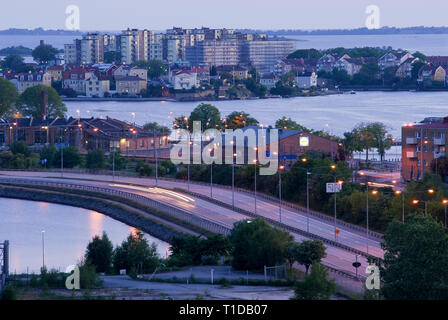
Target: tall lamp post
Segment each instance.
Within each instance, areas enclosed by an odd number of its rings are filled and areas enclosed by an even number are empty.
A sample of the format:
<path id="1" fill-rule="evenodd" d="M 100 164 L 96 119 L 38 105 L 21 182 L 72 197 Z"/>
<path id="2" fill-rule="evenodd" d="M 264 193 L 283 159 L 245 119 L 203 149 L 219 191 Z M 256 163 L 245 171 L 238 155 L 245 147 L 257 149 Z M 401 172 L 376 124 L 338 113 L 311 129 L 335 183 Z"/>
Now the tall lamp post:
<path id="1" fill-rule="evenodd" d="M 43 230 L 41 231 L 42 239 L 42 269 L 46 268 L 45 267 L 45 245 L 44 238 L 45 230 Z"/>
<path id="2" fill-rule="evenodd" d="M 404 196 L 404 192 L 399 190 L 398 190 L 394 191 L 395 196 L 396 195 L 400 195 L 401 193 L 402 201 L 402 221 L 404 224 L 405 216 L 405 205 Z"/>
<path id="3" fill-rule="evenodd" d="M 279 168 L 278 173 L 279 171 L 279 221 L 282 222 L 282 179 L 281 181 L 282 175 L 282 171 L 284 170 L 284 166 L 282 165 L 280 165 Z"/>
<path id="4" fill-rule="evenodd" d="M 307 177 L 306 183 L 307 191 L 307 209 L 306 213 L 307 221 L 307 232 L 309 232 L 309 200 L 309 177 L 311 174 L 312 173 L 307 171 L 306 173 Z"/>
<path id="5" fill-rule="evenodd" d="M 233 153 L 232 164 L 232 207 L 234 210 L 235 204 L 235 196 L 234 179 L 234 168 L 235 162 L 237 155 L 237 153 Z"/>
<path id="6" fill-rule="evenodd" d="M 444 206 L 444 226 L 446 230 L 447 227 L 447 210 L 448 200 L 443 198 L 442 203 Z"/>
<path id="7" fill-rule="evenodd" d="M 257 172 L 257 160 L 255 159 L 253 160 L 254 164 L 254 201 L 255 215 L 257 212 L 257 184 L 256 180 Z"/>

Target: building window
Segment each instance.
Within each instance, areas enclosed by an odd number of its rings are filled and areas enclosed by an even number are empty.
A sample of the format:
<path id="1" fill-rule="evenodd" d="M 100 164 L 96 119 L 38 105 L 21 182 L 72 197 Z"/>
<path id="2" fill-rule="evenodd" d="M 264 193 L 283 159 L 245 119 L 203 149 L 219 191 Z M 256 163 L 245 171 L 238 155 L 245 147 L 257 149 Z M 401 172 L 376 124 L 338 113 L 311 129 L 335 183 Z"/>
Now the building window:
<path id="1" fill-rule="evenodd" d="M 142 149 L 145 145 L 144 140 L 140 140 L 140 146 Z"/>

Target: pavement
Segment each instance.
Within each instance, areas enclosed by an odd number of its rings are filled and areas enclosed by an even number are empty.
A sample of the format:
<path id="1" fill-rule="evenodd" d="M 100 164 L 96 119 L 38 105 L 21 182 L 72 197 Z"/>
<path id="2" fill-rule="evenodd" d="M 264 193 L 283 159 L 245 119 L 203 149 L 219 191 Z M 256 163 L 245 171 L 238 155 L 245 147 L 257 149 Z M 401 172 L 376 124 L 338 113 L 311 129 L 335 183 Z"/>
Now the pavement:
<path id="1" fill-rule="evenodd" d="M 141 281 L 132 279 L 127 276 L 102 276 L 103 288 L 124 288 L 134 290 L 145 290 L 148 299 L 158 299 L 162 298 L 181 299 L 194 299 L 217 300 L 288 300 L 295 294 L 291 288 L 283 287 L 255 286 L 237 286 L 223 287 L 220 285 L 168 283 Z M 139 299 L 144 299 L 144 296 L 140 296 Z"/>

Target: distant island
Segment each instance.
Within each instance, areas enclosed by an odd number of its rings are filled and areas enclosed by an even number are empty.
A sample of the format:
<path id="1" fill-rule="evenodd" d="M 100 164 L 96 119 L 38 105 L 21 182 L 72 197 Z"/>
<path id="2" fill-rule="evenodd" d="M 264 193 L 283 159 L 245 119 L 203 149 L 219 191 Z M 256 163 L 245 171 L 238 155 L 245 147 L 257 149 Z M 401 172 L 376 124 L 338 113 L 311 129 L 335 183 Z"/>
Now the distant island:
<path id="1" fill-rule="evenodd" d="M 401 34 L 448 34 L 448 27 L 432 27 L 418 26 L 401 28 L 385 26 L 379 29 L 356 28 L 354 29 L 321 29 L 311 30 L 289 29 L 268 30 L 254 29 L 236 29 L 237 32 L 248 33 L 265 33 L 271 36 L 320 35 L 378 35 Z M 59 29 L 55 30 L 50 29 L 46 30 L 42 28 L 28 29 L 11 28 L 6 30 L 0 30 L 0 35 L 45 35 L 50 36 L 54 35 L 69 36 L 79 36 L 88 31 L 75 31 Z M 108 31 L 101 31 L 101 33 L 108 33 Z M 157 32 L 161 32 L 163 31 L 152 29 Z"/>
<path id="2" fill-rule="evenodd" d="M 11 29 L 4 30 L 0 30 L 0 35 L 44 35 L 53 36 L 51 35 L 58 36 L 78 36 L 83 34 L 84 32 L 80 31 L 62 30 L 63 29 L 53 30 L 46 30 L 42 28 L 31 29 L 27 29 L 9 28 Z"/>
<path id="3" fill-rule="evenodd" d="M 330 29 L 308 30 L 291 29 L 269 30 L 238 29 L 237 31 L 245 33 L 265 33 L 272 36 L 290 36 L 303 35 L 307 36 L 318 35 L 379 35 L 402 34 L 448 34 L 448 27 L 432 27 L 416 26 L 414 27 L 399 28 L 393 27 L 383 27 L 379 29 L 355 28 L 357 29 Z"/>
<path id="4" fill-rule="evenodd" d="M 14 55 L 31 56 L 33 50 L 29 48 L 21 46 L 14 46 L 1 49 L 0 50 L 0 56 Z"/>

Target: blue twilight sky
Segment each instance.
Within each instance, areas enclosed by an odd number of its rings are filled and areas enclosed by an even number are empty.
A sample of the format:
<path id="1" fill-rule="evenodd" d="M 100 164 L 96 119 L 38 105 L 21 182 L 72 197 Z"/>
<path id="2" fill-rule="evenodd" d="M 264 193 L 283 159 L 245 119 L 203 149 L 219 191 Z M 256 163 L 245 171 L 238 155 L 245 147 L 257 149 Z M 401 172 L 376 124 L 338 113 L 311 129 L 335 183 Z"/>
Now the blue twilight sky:
<path id="1" fill-rule="evenodd" d="M 448 25 L 448 0 L 285 0 L 155 0 L 26 0 L 22 1 L 0 0 L 4 3 L 0 21 L 0 29 L 14 28 L 34 28 L 39 27 L 55 29 L 65 29 L 65 9 L 67 5 L 76 4 L 80 9 L 80 30 L 118 30 L 129 27 L 162 30 L 173 26 L 192 27 L 208 26 L 213 27 L 272 29 L 305 29 L 350 28 L 364 27 L 367 16 L 365 10 L 368 5 L 377 5 L 380 9 L 381 26 L 439 26 Z"/>

